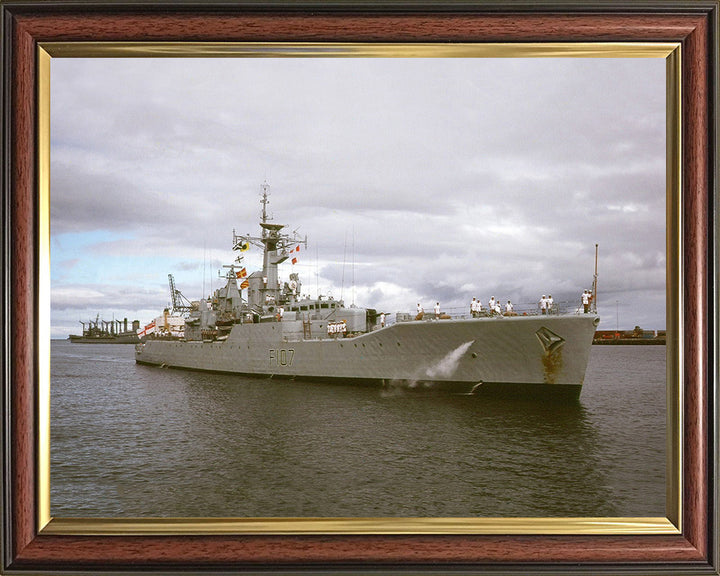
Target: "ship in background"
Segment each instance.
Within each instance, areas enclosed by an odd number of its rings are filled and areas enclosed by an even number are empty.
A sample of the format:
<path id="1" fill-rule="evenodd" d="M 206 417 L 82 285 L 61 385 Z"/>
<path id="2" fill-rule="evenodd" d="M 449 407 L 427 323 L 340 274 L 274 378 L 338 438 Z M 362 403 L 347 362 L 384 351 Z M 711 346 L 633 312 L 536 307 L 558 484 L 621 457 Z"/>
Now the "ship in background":
<path id="1" fill-rule="evenodd" d="M 190 303 L 184 311 L 183 337 L 144 338 L 136 347 L 137 364 L 261 377 L 405 387 L 420 390 L 445 390 L 463 393 L 577 398 L 581 392 L 592 341 L 599 319 L 596 313 L 501 315 L 457 318 L 399 314 L 395 323 L 383 327 L 378 310 L 358 307 L 324 296 L 313 298 L 302 294 L 300 276 L 292 272 L 287 282 L 280 283 L 277 266 L 291 258 L 308 240 L 284 233 L 284 225 L 271 222 L 267 215 L 268 193 L 264 185 L 259 236 L 233 234 L 233 250 L 241 254 L 227 270 L 226 283 L 209 298 Z M 263 269 L 248 276 L 241 255 L 253 245 L 263 249 Z"/>
<path id="2" fill-rule="evenodd" d="M 80 321 L 82 328 L 82 335 L 69 335 L 69 340 L 73 343 L 99 343 L 122 344 L 137 344 L 140 340 L 138 336 L 139 320 L 134 320 L 129 328 L 128 323 L 128 319 L 107 321 L 101 320 L 99 313 L 95 319 L 84 322 Z"/>
<path id="3" fill-rule="evenodd" d="M 666 345 L 666 330 L 645 330 L 638 326 L 631 330 L 600 330 L 596 331 L 593 341 L 594 345 Z"/>

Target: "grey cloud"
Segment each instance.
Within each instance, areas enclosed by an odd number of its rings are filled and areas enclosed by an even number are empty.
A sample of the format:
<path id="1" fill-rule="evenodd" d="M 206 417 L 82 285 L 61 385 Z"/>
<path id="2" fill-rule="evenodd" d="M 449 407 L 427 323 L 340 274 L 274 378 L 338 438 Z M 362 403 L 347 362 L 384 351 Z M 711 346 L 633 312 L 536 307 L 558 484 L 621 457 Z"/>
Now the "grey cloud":
<path id="1" fill-rule="evenodd" d="M 130 285 L 107 285 L 99 284 L 92 286 L 68 284 L 53 290 L 51 298 L 53 311 L 90 311 L 94 310 L 98 313 L 110 311 L 157 309 L 158 299 L 167 300 L 167 291 L 158 288 L 142 287 Z"/>

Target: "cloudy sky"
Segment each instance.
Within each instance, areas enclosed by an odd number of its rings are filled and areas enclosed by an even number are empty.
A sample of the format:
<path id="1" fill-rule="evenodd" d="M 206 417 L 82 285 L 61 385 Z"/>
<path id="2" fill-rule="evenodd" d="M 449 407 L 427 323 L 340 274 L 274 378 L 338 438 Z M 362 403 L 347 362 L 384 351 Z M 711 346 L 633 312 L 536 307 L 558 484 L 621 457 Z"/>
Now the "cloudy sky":
<path id="1" fill-rule="evenodd" d="M 308 58 L 88 59 L 54 58 L 51 65 L 51 211 L 52 337 L 63 338 L 82 329 L 78 321 L 96 317 L 150 321 L 170 302 L 167 276 L 171 272 L 184 295 L 193 300 L 219 286 L 218 269 L 233 261 L 232 231 L 258 233 L 261 186 L 268 182 L 273 219 L 309 239 L 297 266 L 305 293 L 320 293 L 389 312 L 412 311 L 419 300 L 429 309 L 437 300 L 448 311 L 463 311 L 473 297 L 510 299 L 520 305 L 536 302 L 543 293 L 577 305 L 581 291 L 592 286 L 595 244 L 599 244 L 599 311 L 606 329 L 635 327 L 665 329 L 665 64 L 663 59 L 470 59 Z M 257 249 L 245 258 L 250 273 L 261 266 Z M 289 264 L 280 266 L 281 280 L 292 271 Z"/>

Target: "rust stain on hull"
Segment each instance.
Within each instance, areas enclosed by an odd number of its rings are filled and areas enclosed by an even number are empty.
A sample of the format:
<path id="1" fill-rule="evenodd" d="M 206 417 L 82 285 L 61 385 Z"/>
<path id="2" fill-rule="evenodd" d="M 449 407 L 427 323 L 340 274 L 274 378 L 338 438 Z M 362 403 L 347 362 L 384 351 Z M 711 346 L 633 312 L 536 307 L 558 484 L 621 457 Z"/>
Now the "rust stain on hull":
<path id="1" fill-rule="evenodd" d="M 553 352 L 547 351 L 543 354 L 542 361 L 544 373 L 544 382 L 548 384 L 556 384 L 556 379 L 562 368 L 563 362 L 562 347 L 560 347 Z"/>
<path id="2" fill-rule="evenodd" d="M 542 327 L 535 332 L 537 337 L 544 350 L 542 358 L 544 377 L 545 384 L 555 384 L 557 377 L 561 370 L 563 365 L 563 350 L 565 339 L 545 327 Z"/>

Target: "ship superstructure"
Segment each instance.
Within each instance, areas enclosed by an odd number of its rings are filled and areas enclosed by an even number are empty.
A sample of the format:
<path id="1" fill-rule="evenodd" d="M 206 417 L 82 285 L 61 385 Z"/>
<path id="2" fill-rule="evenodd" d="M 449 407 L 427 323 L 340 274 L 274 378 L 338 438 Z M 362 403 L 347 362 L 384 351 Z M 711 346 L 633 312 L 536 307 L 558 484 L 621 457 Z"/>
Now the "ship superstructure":
<path id="1" fill-rule="evenodd" d="M 136 361 L 141 364 L 253 376 L 385 385 L 402 385 L 413 389 L 450 390 L 466 393 L 496 392 L 578 397 L 582 386 L 593 337 L 599 318 L 594 314 L 491 316 L 440 319 L 405 315 L 404 320 L 384 327 L 375 309 L 345 306 L 344 301 L 318 295 L 315 299 L 302 294 L 302 285 L 298 273 L 291 273 L 287 282 L 280 283 L 278 265 L 288 260 L 308 240 L 284 232 L 285 225 L 272 222 L 267 216 L 268 193 L 263 187 L 260 236 L 233 233 L 233 250 L 239 254 L 234 263 L 226 267 L 225 284 L 209 298 L 194 302 L 186 318 L 183 338 L 146 339 L 136 346 Z M 263 250 L 263 269 L 247 275 L 242 256 L 253 245 Z"/>

